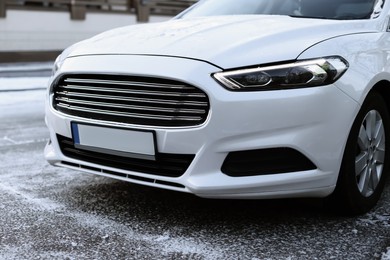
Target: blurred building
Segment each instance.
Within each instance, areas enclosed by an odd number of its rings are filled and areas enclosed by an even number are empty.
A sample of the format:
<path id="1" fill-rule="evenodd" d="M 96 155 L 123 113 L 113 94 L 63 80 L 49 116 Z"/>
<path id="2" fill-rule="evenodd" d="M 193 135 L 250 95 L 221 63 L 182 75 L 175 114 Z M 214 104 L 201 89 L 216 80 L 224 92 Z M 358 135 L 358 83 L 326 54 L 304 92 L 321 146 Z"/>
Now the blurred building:
<path id="1" fill-rule="evenodd" d="M 72 44 L 112 28 L 143 22 L 156 22 L 168 20 L 198 0 L 0 0 L 0 62 L 10 62 L 22 60 L 52 60 L 62 50 Z"/>

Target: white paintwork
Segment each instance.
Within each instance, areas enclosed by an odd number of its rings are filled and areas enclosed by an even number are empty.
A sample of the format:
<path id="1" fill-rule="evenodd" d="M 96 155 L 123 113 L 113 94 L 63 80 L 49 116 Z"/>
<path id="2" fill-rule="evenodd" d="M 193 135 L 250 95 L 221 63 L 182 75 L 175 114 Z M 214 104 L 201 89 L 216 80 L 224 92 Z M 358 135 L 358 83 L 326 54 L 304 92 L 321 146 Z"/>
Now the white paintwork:
<path id="1" fill-rule="evenodd" d="M 310 20 L 293 18 L 286 16 L 246 16 L 198 18 L 178 20 L 173 20 L 157 24 L 153 24 L 125 27 L 106 32 L 78 45 L 70 54 L 70 56 L 105 54 L 111 54 L 166 55 L 178 57 L 185 57 L 204 60 L 226 69 L 231 68 L 296 59 L 304 50 L 321 41 L 341 35 L 355 34 L 361 32 L 373 32 L 378 31 L 378 24 L 372 21 L 341 21 L 314 19 Z"/>
<path id="2" fill-rule="evenodd" d="M 81 21 L 71 20 L 69 12 L 55 12 L 16 10 L 7 10 L 6 18 L 0 18 L 0 51 L 39 51 L 62 50 L 74 43 L 88 38 L 107 30 L 118 27 L 136 24 L 136 16 L 132 14 L 86 13 L 86 19 Z M 159 22 L 170 19 L 170 17 L 158 16 L 151 16 L 151 22 Z"/>
<path id="3" fill-rule="evenodd" d="M 67 49 L 59 59 L 60 68 L 51 80 L 67 73 L 114 73 L 175 79 L 189 83 L 205 91 L 209 97 L 211 108 L 207 121 L 202 126 L 177 128 L 151 127 L 110 123 L 87 119 L 81 121 L 102 126 L 112 125 L 132 129 L 154 129 L 156 133 L 158 151 L 163 153 L 196 154 L 195 159 L 185 174 L 178 178 L 163 177 L 100 166 L 67 158 L 60 152 L 56 138 L 56 133 L 71 138 L 70 121 L 82 119 L 61 114 L 52 108 L 52 96 L 49 90 L 47 96 L 46 116 L 52 142 L 45 150 L 46 157 L 50 164 L 73 168 L 60 163 L 65 161 L 157 180 L 173 182 L 184 185 L 185 189 L 118 177 L 114 178 L 157 187 L 190 192 L 202 197 L 225 198 L 323 197 L 329 195 L 335 188 L 348 134 L 365 96 L 376 83 L 383 80 L 389 80 L 388 44 L 390 38 L 386 28 L 388 23 L 389 1 L 387 1 L 381 16 L 375 20 L 349 21 L 334 21 L 265 16 L 200 18 L 123 28 L 105 33 Z M 346 73 L 334 84 L 320 87 L 273 91 L 235 92 L 228 91 L 216 82 L 210 75 L 225 68 L 261 65 L 265 63 L 317 58 L 339 54 L 345 58 L 350 66 Z M 223 162 L 229 152 L 236 151 L 270 148 L 289 147 L 305 154 L 318 168 L 308 171 L 249 177 L 230 177 L 220 172 Z M 103 171 L 93 173 L 108 176 Z"/>
<path id="4" fill-rule="evenodd" d="M 141 56 L 109 55 L 103 58 L 96 56 L 91 56 L 68 58 L 64 63 L 59 73 L 68 73 L 74 71 L 96 73 L 117 73 L 122 74 L 130 71 L 135 75 L 145 75 L 152 71 L 154 76 L 175 79 L 183 79 L 207 92 L 211 105 L 211 112 L 208 120 L 202 127 L 168 129 L 164 128 L 156 128 L 158 151 L 164 153 L 198 154 L 185 175 L 175 179 L 131 172 L 133 175 L 180 183 L 186 186 L 189 191 L 201 196 L 234 196 L 231 194 L 249 193 L 245 196 L 258 196 L 263 193 L 272 194 L 282 189 L 287 194 L 299 196 L 303 194 L 314 196 L 322 196 L 331 192 L 335 183 L 343 149 L 347 133 L 343 133 L 343 129 L 349 128 L 352 123 L 352 119 L 358 108 L 358 104 L 334 86 L 296 90 L 268 92 L 233 93 L 221 87 L 209 74 L 221 70 L 204 62 L 178 58 Z M 287 146 L 297 149 L 311 159 L 320 168 L 315 171 L 294 173 L 272 176 L 265 176 L 234 178 L 223 175 L 220 171 L 223 161 L 229 151 Z M 70 121 L 75 120 L 80 121 L 80 118 L 71 117 L 55 112 L 49 104 L 46 108 L 47 121 L 51 134 L 52 144 L 46 151 L 48 162 L 58 165 L 62 161 L 78 162 L 62 156 L 56 141 L 56 133 L 71 138 Z M 105 126 L 114 125 L 107 123 L 83 119 L 84 122 Z M 128 128 L 151 129 L 151 127 L 115 124 L 115 125 Z M 341 106 L 346 113 L 336 116 Z M 196 77 L 192 76 L 196 70 Z"/>

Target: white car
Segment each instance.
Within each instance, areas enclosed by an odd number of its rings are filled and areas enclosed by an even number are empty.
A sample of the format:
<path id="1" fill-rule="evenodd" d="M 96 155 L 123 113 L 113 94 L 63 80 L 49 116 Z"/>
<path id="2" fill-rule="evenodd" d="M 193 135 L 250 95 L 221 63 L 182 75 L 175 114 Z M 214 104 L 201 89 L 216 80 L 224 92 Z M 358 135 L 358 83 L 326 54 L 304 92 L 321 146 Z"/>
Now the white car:
<path id="1" fill-rule="evenodd" d="M 51 139 L 45 149 L 45 156 L 50 164 L 155 187 L 191 193 L 204 198 L 248 199 L 312 197 L 331 198 L 347 212 L 357 214 L 370 210 L 380 198 L 388 171 L 390 143 L 389 109 L 390 105 L 390 1 L 377 0 L 203 0 L 170 21 L 157 24 L 142 24 L 112 30 L 72 46 L 63 52 L 57 59 L 47 95 L 46 119 Z"/>

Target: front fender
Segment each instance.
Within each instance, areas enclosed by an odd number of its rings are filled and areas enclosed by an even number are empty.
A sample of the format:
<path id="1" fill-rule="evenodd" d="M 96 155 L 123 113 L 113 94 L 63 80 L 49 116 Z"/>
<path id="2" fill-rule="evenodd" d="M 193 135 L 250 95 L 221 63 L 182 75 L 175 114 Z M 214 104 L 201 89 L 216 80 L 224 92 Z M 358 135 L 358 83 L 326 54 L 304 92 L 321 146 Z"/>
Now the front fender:
<path id="1" fill-rule="evenodd" d="M 334 85 L 361 105 L 370 91 L 379 81 L 390 81 L 390 34 L 387 32 L 380 32 L 378 33 L 373 33 L 355 34 L 338 37 L 321 42 L 308 49 L 299 56 L 298 59 L 307 59 L 326 56 L 337 55 L 341 56 L 347 60 L 349 64 L 349 68 L 346 72 Z"/>

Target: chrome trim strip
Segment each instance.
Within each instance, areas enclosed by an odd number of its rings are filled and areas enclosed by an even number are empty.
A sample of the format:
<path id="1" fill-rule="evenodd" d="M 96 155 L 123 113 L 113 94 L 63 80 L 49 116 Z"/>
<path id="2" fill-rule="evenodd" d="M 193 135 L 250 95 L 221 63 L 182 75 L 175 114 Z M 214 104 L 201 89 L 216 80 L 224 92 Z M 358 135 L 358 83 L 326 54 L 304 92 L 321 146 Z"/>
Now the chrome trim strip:
<path id="1" fill-rule="evenodd" d="M 187 113 L 204 114 L 207 112 L 203 109 L 199 109 L 171 108 L 160 107 L 144 106 L 135 106 L 123 104 L 118 104 L 99 102 L 92 101 L 82 100 L 71 99 L 63 97 L 58 97 L 54 100 L 56 100 L 63 103 L 80 104 L 85 104 L 95 106 L 99 106 L 111 108 L 120 108 L 138 110 L 155 111 L 159 110 L 157 111 L 172 113 Z"/>
<path id="2" fill-rule="evenodd" d="M 122 97 L 118 98 L 117 96 L 107 95 L 92 94 L 80 93 L 73 93 L 61 91 L 57 91 L 56 94 L 59 95 L 63 95 L 69 97 L 83 97 L 101 99 L 107 99 L 121 101 L 139 102 L 148 103 L 155 103 L 162 104 L 175 105 L 179 105 L 198 106 L 207 107 L 207 102 L 197 101 L 186 101 L 162 99 L 139 98 L 126 97 Z"/>
<path id="3" fill-rule="evenodd" d="M 184 97 L 194 97 L 205 98 L 205 94 L 201 93 L 193 93 L 171 92 L 164 92 L 158 91 L 140 90 L 130 89 L 108 88 L 99 87 L 87 86 L 83 86 L 69 85 L 65 86 L 59 85 L 61 86 L 57 86 L 61 89 L 70 90 L 83 90 L 94 91 L 103 92 L 118 93 L 133 94 L 137 94 L 155 96 L 163 96 Z"/>
<path id="4" fill-rule="evenodd" d="M 124 81 L 106 80 L 86 79 L 85 79 L 68 78 L 64 80 L 64 82 L 69 83 L 78 83 L 95 84 L 93 83 L 100 84 L 121 85 L 130 85 L 143 87 L 162 88 L 168 88 L 173 89 L 171 88 L 178 89 L 195 89 L 195 88 L 188 86 L 179 84 L 175 85 L 173 84 L 153 83 L 142 82 L 134 81 Z"/>
<path id="5" fill-rule="evenodd" d="M 127 113 L 123 112 L 115 111 L 115 113 L 98 109 L 86 108 L 82 108 L 75 106 L 71 106 L 66 104 L 60 103 L 58 103 L 57 106 L 68 110 L 86 112 L 95 113 L 113 116 L 118 116 L 134 118 L 149 119 L 157 120 L 172 121 L 201 121 L 203 117 L 179 116 L 173 116 L 155 115 L 157 116 L 150 115 L 131 113 Z"/>

